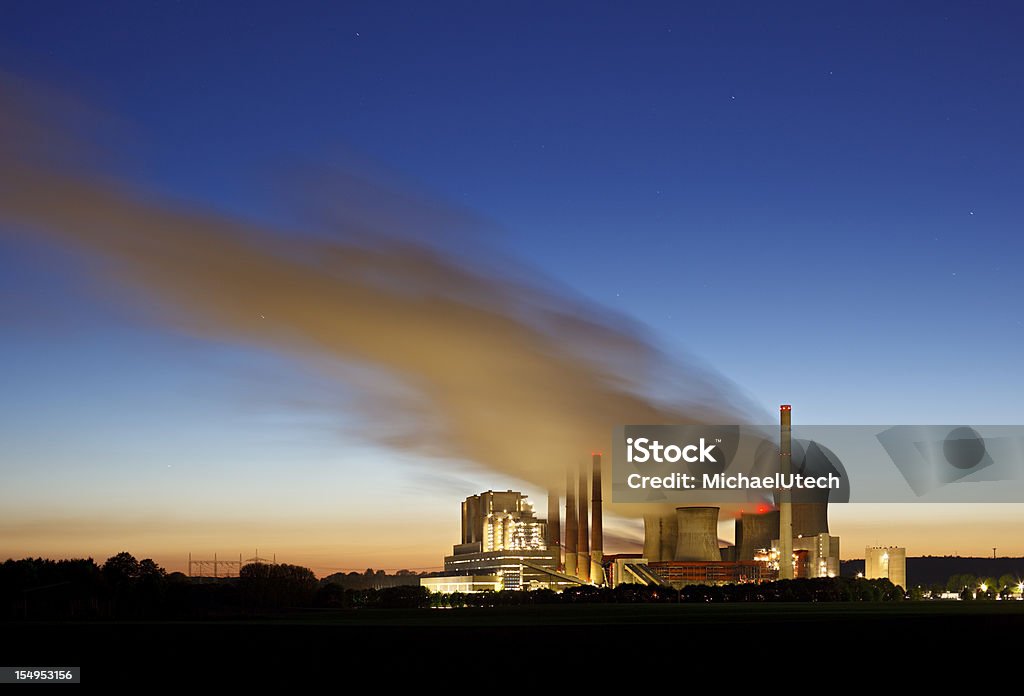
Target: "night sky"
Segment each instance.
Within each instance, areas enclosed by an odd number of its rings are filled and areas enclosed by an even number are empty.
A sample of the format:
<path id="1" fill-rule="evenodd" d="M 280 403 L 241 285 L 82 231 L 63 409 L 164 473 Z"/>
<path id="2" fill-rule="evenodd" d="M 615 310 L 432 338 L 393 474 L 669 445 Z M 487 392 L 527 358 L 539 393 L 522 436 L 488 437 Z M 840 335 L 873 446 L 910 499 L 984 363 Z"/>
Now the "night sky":
<path id="1" fill-rule="evenodd" d="M 785 401 L 801 423 L 1022 423 L 1022 408 L 1024 148 L 1024 10 L 1015 3 L 863 3 L 843 9 L 816 4 L 714 3 L 703 9 L 656 3 L 616 11 L 589 3 L 379 3 L 361 8 L 325 3 L 110 2 L 9 3 L 0 13 L 0 72 L 69 95 L 102 115 L 103 127 L 88 137 L 111 153 L 103 168 L 157 197 L 284 229 L 298 229 L 309 221 L 264 194 L 301 166 L 352 162 L 477 222 L 470 238 L 430 227 L 408 233 L 470 259 L 509 260 L 560 292 L 627 322 L 666 354 L 712 368 L 768 418 Z M 189 333 L 149 316 L 147 302 L 99 283 L 90 258 L 75 247 L 17 234 L 0 236 L 0 364 L 5 365 L 0 411 L 0 556 L 106 556 L 125 549 L 182 570 L 187 553 L 269 553 L 316 569 L 436 567 L 458 535 L 458 501 L 479 490 L 524 486 L 520 481 L 462 464 L 443 465 L 355 438 L 342 425 L 360 404 L 307 366 L 263 345 Z M 833 533 L 842 536 L 843 557 L 858 557 L 866 543 L 906 545 L 910 554 L 1023 554 L 1024 505 L 920 507 L 833 509 Z"/>

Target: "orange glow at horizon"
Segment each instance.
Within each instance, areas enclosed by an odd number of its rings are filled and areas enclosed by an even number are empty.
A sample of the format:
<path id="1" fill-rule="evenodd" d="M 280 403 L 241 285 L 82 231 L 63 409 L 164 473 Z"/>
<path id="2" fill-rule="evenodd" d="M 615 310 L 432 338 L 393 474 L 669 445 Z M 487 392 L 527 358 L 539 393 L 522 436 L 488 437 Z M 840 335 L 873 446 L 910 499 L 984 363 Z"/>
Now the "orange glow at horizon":
<path id="1" fill-rule="evenodd" d="M 407 569 L 416 572 L 442 570 L 443 558 L 458 540 L 458 500 L 441 506 L 436 499 L 433 514 L 402 516 L 386 513 L 357 519 L 297 517 L 255 520 L 220 518 L 177 519 L 162 517 L 113 518 L 89 517 L 57 517 L 17 523 L 0 517 L 4 542 L 0 549 L 0 559 L 29 557 L 68 558 L 93 557 L 98 563 L 123 550 L 140 558 L 152 558 L 169 571 L 187 572 L 189 552 L 196 559 L 218 557 L 223 560 L 250 558 L 258 547 L 262 557 L 276 556 L 277 561 L 310 567 L 320 578 L 336 572 Z M 1024 556 L 1024 542 L 1017 531 L 1024 525 L 1024 504 L 996 504 L 983 506 L 948 504 L 889 505 L 848 504 L 830 506 L 830 533 L 839 536 L 843 559 L 862 558 L 864 546 L 891 545 L 907 547 L 908 556 L 989 556 L 995 546 L 999 556 Z M 639 551 L 641 544 L 636 520 L 613 520 L 609 528 L 618 531 L 605 543 L 607 553 Z"/>

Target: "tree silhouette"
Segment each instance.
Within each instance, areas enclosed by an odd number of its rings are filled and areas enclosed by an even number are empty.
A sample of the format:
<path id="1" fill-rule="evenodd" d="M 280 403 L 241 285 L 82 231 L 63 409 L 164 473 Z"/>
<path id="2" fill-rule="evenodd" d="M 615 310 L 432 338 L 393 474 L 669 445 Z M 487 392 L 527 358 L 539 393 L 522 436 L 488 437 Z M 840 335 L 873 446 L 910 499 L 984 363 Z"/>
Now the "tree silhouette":
<path id="1" fill-rule="evenodd" d="M 121 552 L 107 559 L 102 568 L 103 575 L 116 587 L 127 585 L 139 577 L 140 569 L 140 565 L 134 556 L 127 552 Z"/>
<path id="2" fill-rule="evenodd" d="M 161 579 L 165 577 L 166 571 L 152 560 L 147 558 L 138 563 L 138 577 L 141 579 Z"/>
<path id="3" fill-rule="evenodd" d="M 309 568 L 287 564 L 273 564 L 253 563 L 242 566 L 239 576 L 239 585 L 243 599 L 247 604 L 257 607 L 273 607 L 310 606 L 313 602 L 318 586 L 315 574 Z"/>

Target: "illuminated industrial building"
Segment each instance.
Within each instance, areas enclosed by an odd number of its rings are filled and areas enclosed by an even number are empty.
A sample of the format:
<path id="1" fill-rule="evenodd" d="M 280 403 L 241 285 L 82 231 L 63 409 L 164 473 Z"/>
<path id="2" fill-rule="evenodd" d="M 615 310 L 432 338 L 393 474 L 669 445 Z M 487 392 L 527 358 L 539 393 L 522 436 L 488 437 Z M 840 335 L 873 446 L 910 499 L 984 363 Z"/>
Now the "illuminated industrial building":
<path id="1" fill-rule="evenodd" d="M 808 554 L 806 575 L 800 577 L 838 577 L 840 568 L 839 545 L 839 538 L 825 533 L 814 536 L 800 537 L 794 540 L 794 549 L 806 550 Z"/>
<path id="2" fill-rule="evenodd" d="M 422 578 L 420 584 L 434 592 L 471 592 L 559 587 L 566 582 L 558 572 L 560 549 L 547 543 L 547 521 L 536 516 L 532 505 L 522 493 L 510 490 L 502 492 L 489 491 L 467 498 L 462 504 L 462 542 L 453 546 L 453 554 L 444 558 L 444 575 Z"/>
<path id="3" fill-rule="evenodd" d="M 496 575 L 483 575 L 447 576 L 424 577 L 420 579 L 420 585 L 427 588 L 430 592 L 450 594 L 454 592 L 469 593 L 489 591 L 497 591 L 502 589 L 502 582 L 500 577 Z"/>
<path id="4" fill-rule="evenodd" d="M 605 559 L 609 566 L 610 584 L 614 588 L 621 584 L 647 584 L 643 575 L 637 572 L 636 567 L 640 564 L 646 564 L 646 559 L 642 558 L 640 554 L 631 553 L 608 555 Z"/>
<path id="5" fill-rule="evenodd" d="M 667 584 L 677 589 L 687 585 L 700 584 L 709 585 L 760 582 L 765 574 L 765 564 L 757 561 L 734 562 L 730 561 L 660 561 L 648 563 L 649 568 Z"/>
<path id="6" fill-rule="evenodd" d="M 508 550 L 546 550 L 545 535 L 546 520 L 536 518 L 532 505 L 523 494 L 510 490 L 503 492 L 488 491 L 468 498 L 462 503 L 462 542 L 455 547 L 454 553 L 503 551 Z"/>
<path id="7" fill-rule="evenodd" d="M 510 490 L 503 492 L 488 491 L 468 498 L 462 503 L 462 543 L 453 546 L 453 554 L 444 558 L 446 575 L 493 575 L 500 579 L 500 589 L 526 589 L 549 585 L 551 578 L 543 569 L 558 570 L 558 548 L 549 549 L 545 540 L 546 520 L 537 518 L 532 505 L 522 493 Z"/>
<path id="8" fill-rule="evenodd" d="M 865 552 L 865 568 L 864 577 L 868 579 L 876 579 L 883 578 L 888 579 L 895 585 L 907 590 L 906 567 L 906 549 L 902 547 L 866 547 Z"/>
<path id="9" fill-rule="evenodd" d="M 838 577 L 840 568 L 839 546 L 840 538 L 826 533 L 811 536 L 798 536 L 792 540 L 793 578 L 801 578 Z M 772 543 L 772 549 L 768 556 L 773 566 L 777 569 L 781 555 L 779 539 L 775 539 Z M 763 552 L 757 557 L 764 558 Z"/>
<path id="10" fill-rule="evenodd" d="M 421 585 L 438 592 L 487 590 L 488 577 L 497 578 L 495 588 L 504 590 L 549 588 L 559 590 L 573 585 L 590 584 L 604 585 L 607 581 L 607 563 L 603 557 L 603 537 L 601 453 L 592 453 L 590 462 L 567 469 L 565 541 L 560 540 L 559 493 L 555 490 L 549 491 L 548 509 L 550 520 L 537 518 L 531 504 L 522 493 L 510 490 L 502 492 L 489 491 L 467 498 L 462 504 L 462 539 L 453 548 L 453 554 L 444 558 L 445 575 L 422 579 Z M 465 580 L 470 576 L 477 577 L 478 583 Z M 457 587 L 470 589 L 449 590 L 440 588 Z"/>

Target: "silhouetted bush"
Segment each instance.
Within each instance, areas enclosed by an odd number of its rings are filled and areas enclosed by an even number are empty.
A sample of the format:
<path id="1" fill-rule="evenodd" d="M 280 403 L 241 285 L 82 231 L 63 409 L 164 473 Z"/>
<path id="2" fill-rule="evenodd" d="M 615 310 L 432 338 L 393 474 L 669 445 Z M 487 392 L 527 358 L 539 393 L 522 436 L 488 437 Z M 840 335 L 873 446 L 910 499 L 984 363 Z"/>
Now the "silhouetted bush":
<path id="1" fill-rule="evenodd" d="M 318 588 L 318 582 L 311 569 L 294 565 L 253 563 L 241 566 L 238 585 L 243 606 L 260 608 L 311 607 Z"/>

